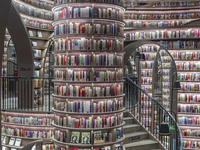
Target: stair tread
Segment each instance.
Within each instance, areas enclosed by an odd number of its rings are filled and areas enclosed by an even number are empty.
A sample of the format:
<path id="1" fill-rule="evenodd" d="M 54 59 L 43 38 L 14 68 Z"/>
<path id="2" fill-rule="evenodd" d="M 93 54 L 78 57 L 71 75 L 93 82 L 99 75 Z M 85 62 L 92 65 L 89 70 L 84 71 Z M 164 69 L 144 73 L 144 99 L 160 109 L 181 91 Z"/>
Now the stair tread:
<path id="1" fill-rule="evenodd" d="M 128 137 L 132 137 L 141 135 L 145 135 L 149 133 L 143 131 L 140 131 L 136 132 L 125 134 L 126 139 Z"/>
<path id="2" fill-rule="evenodd" d="M 155 144 L 159 143 L 157 142 L 152 140 L 146 139 L 144 140 L 139 141 L 126 144 L 124 144 L 124 147 L 133 147 L 145 145 Z"/>
<path id="3" fill-rule="evenodd" d="M 136 124 L 129 124 L 122 127 L 125 128 L 123 129 L 134 127 L 140 127 L 140 125 Z"/>
<path id="4" fill-rule="evenodd" d="M 133 119 L 133 117 L 125 117 L 122 119 L 127 120 Z"/>

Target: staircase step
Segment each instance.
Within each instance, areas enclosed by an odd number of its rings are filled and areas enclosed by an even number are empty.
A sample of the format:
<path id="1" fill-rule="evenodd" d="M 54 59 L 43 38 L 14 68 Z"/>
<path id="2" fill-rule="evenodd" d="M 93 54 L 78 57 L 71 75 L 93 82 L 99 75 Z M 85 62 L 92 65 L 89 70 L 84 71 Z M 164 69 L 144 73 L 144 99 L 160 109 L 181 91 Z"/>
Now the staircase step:
<path id="1" fill-rule="evenodd" d="M 124 111 L 123 113 L 123 117 L 129 117 L 129 112 L 128 111 Z"/>
<path id="2" fill-rule="evenodd" d="M 122 128 L 124 129 L 124 134 L 138 131 L 141 129 L 141 126 L 137 124 L 128 124 L 130 125 L 126 125 Z"/>
<path id="3" fill-rule="evenodd" d="M 125 144 L 131 143 L 139 141 L 146 139 L 147 139 L 148 135 L 147 132 L 139 131 L 140 132 L 136 132 L 125 134 L 125 138 L 126 137 L 124 141 Z"/>
<path id="4" fill-rule="evenodd" d="M 158 142 L 151 140 L 142 140 L 140 141 L 134 142 L 126 144 L 124 144 L 125 149 L 128 150 L 145 150 L 154 149 L 158 148 Z"/>
<path id="5" fill-rule="evenodd" d="M 129 124 L 133 124 L 134 121 L 133 117 L 125 117 L 124 120 L 127 126 Z"/>

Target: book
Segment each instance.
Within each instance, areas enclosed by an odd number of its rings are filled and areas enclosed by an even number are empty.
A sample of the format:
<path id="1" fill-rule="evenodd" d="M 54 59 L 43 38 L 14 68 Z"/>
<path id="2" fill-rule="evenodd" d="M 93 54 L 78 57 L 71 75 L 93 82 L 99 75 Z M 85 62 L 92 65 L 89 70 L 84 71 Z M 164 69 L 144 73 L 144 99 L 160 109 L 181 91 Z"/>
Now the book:
<path id="1" fill-rule="evenodd" d="M 71 141 L 69 142 L 74 143 L 79 143 L 80 132 L 72 131 L 71 137 Z"/>
<path id="2" fill-rule="evenodd" d="M 84 144 L 90 144 L 90 132 L 82 132 L 81 137 L 81 143 Z"/>
<path id="3" fill-rule="evenodd" d="M 15 142 L 15 146 L 21 146 L 22 139 L 17 138 Z"/>
<path id="4" fill-rule="evenodd" d="M 103 138 L 102 131 L 95 131 L 93 132 L 94 136 L 93 140 L 94 138 L 94 144 L 103 143 L 104 142 Z"/>
<path id="5" fill-rule="evenodd" d="M 32 30 L 28 30 L 29 36 L 33 37 L 33 31 Z"/>
<path id="6" fill-rule="evenodd" d="M 15 138 L 10 138 L 9 144 L 7 144 L 13 146 L 15 142 Z"/>
<path id="7" fill-rule="evenodd" d="M 37 47 L 38 46 L 36 41 L 32 41 L 32 45 L 33 47 Z"/>
<path id="8" fill-rule="evenodd" d="M 37 31 L 37 36 L 42 38 L 43 36 L 42 37 L 42 32 L 41 31 Z"/>

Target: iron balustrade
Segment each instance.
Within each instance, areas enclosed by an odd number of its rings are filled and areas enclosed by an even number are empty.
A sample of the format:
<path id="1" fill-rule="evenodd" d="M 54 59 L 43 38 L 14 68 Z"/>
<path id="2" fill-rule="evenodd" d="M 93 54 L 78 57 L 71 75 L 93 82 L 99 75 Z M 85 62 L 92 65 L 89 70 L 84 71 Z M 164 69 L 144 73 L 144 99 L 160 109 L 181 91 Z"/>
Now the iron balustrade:
<path id="1" fill-rule="evenodd" d="M 53 92 L 53 85 L 52 78 L 29 77 L 6 77 L 4 76 L 0 79 L 2 79 L 1 84 L 1 108 L 4 112 L 4 110 L 17 111 L 36 111 L 47 112 L 51 112 L 51 108 L 53 107 L 53 99 L 51 95 Z"/>
<path id="2" fill-rule="evenodd" d="M 164 147 L 169 150 L 182 150 L 183 148 L 183 140 L 182 133 L 175 119 L 162 105 L 136 84 L 135 80 L 128 77 L 126 77 L 125 80 L 125 104 L 126 108 L 140 123 L 146 130 L 158 140 L 159 140 Z M 169 129 L 169 133 L 168 134 L 160 133 L 161 129 L 161 128 L 164 123 L 164 126 L 168 125 Z"/>

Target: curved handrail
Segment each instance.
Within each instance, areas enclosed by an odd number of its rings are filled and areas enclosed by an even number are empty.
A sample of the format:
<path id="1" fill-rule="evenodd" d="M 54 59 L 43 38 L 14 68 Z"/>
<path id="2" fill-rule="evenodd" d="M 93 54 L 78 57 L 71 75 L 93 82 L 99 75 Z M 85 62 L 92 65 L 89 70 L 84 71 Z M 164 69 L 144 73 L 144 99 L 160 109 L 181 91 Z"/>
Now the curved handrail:
<path id="1" fill-rule="evenodd" d="M 163 105 L 162 105 L 151 96 L 140 87 L 135 83 L 128 77 L 125 77 L 126 81 L 127 79 L 128 81 L 129 82 L 133 85 L 138 89 L 141 91 L 155 103 L 160 107 L 158 108 L 161 108 L 164 112 L 164 113 L 168 115 L 175 125 L 176 128 L 178 133 L 179 133 L 180 137 L 179 141 L 180 140 L 179 146 L 180 144 L 179 150 L 182 150 L 183 148 L 183 139 L 181 130 L 173 116 L 165 109 Z"/>
<path id="2" fill-rule="evenodd" d="M 31 142 L 23 147 L 22 150 L 31 150 L 34 145 L 37 144 L 35 145 L 40 144 L 41 144 L 41 146 L 40 150 L 42 150 L 42 146 L 43 140 L 37 140 L 32 142 Z M 38 150 L 39 150 L 39 149 L 38 148 Z"/>

